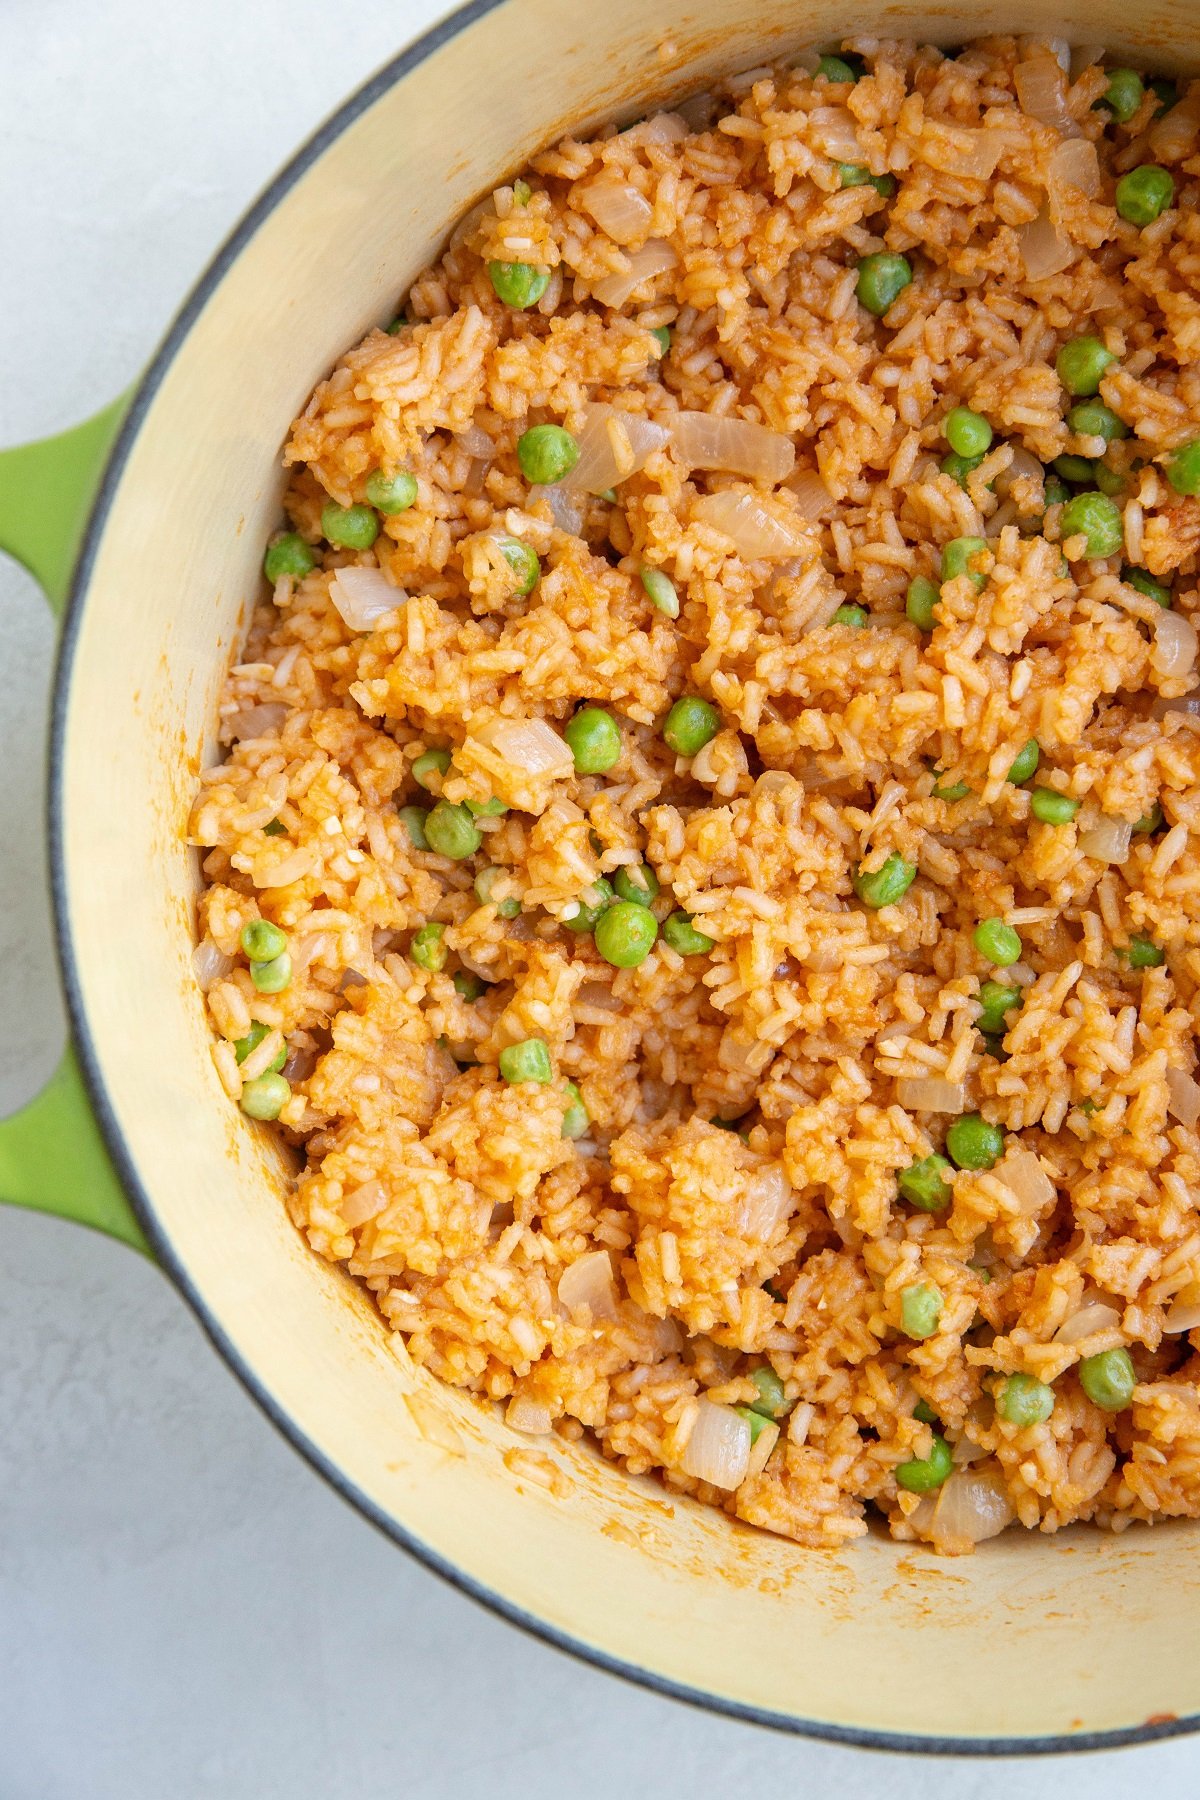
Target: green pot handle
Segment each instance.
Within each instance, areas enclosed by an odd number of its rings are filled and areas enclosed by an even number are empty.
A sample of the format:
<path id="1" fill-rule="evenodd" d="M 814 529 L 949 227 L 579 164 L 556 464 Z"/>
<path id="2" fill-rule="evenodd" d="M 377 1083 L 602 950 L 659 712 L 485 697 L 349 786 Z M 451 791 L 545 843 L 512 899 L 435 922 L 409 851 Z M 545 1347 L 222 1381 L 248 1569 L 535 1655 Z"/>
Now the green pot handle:
<path id="1" fill-rule="evenodd" d="M 73 1048 L 69 1045 L 59 1066 L 41 1095 L 19 1112 L 0 1121 L 0 1200 L 59 1215 L 102 1231 L 146 1253 L 148 1244 L 114 1171 L 92 1111 Z M 48 439 L 0 452 L 0 548 L 14 556 L 39 581 L 56 616 L 62 615 L 83 530 L 111 446 L 129 401 L 124 395 L 105 410 L 71 430 Z"/>

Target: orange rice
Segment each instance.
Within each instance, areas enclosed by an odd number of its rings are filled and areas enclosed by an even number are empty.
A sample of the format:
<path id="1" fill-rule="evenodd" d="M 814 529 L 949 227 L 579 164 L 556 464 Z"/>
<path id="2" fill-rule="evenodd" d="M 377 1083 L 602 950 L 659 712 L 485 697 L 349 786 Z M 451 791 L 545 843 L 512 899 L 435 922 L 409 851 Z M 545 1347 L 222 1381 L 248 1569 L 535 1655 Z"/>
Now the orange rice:
<path id="1" fill-rule="evenodd" d="M 959 53 L 860 38 L 861 79 L 831 83 L 806 54 L 584 143 L 566 138 L 473 210 L 408 294 L 402 327 L 371 332 L 318 388 L 287 443 L 289 525 L 314 547 L 315 569 L 264 594 L 220 707 L 225 760 L 204 775 L 189 833 L 205 852 L 198 966 L 230 1100 L 285 1053 L 281 1127 L 305 1158 L 288 1205 L 312 1247 L 364 1281 L 418 1362 L 505 1409 L 516 1431 L 592 1437 L 605 1456 L 807 1546 L 836 1546 L 864 1532 L 872 1508 L 896 1536 L 959 1552 L 1012 1523 L 1043 1530 L 1200 1514 L 1200 1091 L 1193 1079 L 1200 978 L 1200 713 L 1195 665 L 1200 502 L 1170 485 L 1169 453 L 1200 432 L 1200 83 L 1164 115 L 1152 90 L 1124 125 L 1095 104 L 1109 81 L 1101 60 L 1044 40 L 991 39 Z M 1098 394 L 1132 429 L 1104 457 L 1121 516 L 1122 552 L 1091 560 L 1043 473 L 1053 458 L 1105 452 L 1070 428 L 1056 353 L 1083 332 L 1113 353 Z M 615 969 L 570 921 L 619 871 L 647 861 L 661 883 L 654 916 L 685 910 L 713 948 L 681 956 L 661 937 L 640 966 Z M 515 446 L 530 425 L 552 422 L 594 446 L 600 419 L 613 495 L 528 485 Z M 901 1171 L 937 1152 L 958 1113 L 979 1113 L 1004 1135 L 995 1166 L 948 1171 L 949 1204 L 923 1212 L 898 1191 Z M 373 470 L 413 473 L 418 497 L 358 553 L 322 541 L 323 506 L 360 504 Z M 441 799 L 506 806 L 477 820 L 480 851 L 458 862 L 415 846 L 398 809 Z M 577 775 L 562 731 L 580 702 L 603 705 L 620 726 L 621 757 L 602 775 Z M 1115 180 L 1146 162 L 1171 170 L 1176 202 L 1141 231 L 1114 209 Z M 257 992 L 239 934 L 260 916 L 286 931 L 293 974 L 281 992 Z M 906 618 L 907 588 L 962 536 L 987 546 L 942 586 L 932 631 Z M 883 249 L 904 254 L 914 277 L 880 319 L 855 298 L 858 260 Z M 677 756 L 662 739 L 663 716 L 682 693 L 707 697 L 721 726 L 696 756 Z M 984 414 L 995 437 L 962 483 L 940 469 L 951 407 Z M 1124 1348 L 1137 1382 L 1120 1411 L 1089 1398 L 1080 1364 Z M 528 311 L 500 302 L 488 265 L 517 262 L 549 277 Z M 1050 1417 L 1015 1423 L 1000 1403 L 1012 1374 L 1053 1388 Z M 508 1085 L 499 1054 L 531 1038 L 548 1047 L 553 1079 Z M 918 872 L 897 903 L 871 908 L 857 890 L 894 855 Z M 981 1034 L 979 991 L 991 979 L 1021 989 L 998 1037 Z M 1018 931 L 1019 959 L 995 970 L 973 939 L 989 918 Z M 757 424 L 705 459 L 688 414 Z M 537 553 L 541 578 L 527 598 L 502 550 L 508 536 Z M 924 1492 L 895 1473 L 938 1457 L 937 1432 L 955 1472 Z M 1079 803 L 1063 825 L 1034 817 L 1036 786 Z M 441 968 L 411 957 L 414 932 L 442 923 Z M 1122 577 L 1130 563 L 1173 588 L 1170 611 Z M 643 568 L 675 583 L 677 619 L 649 603 Z M 912 1289 L 936 1290 L 932 1333 L 911 1335 Z M 423 792 L 411 765 L 431 747 L 454 755 Z M 370 629 L 344 622 L 347 592 L 375 593 Z M 1041 748 L 1036 777 L 1006 778 L 1029 739 Z M 583 1136 L 563 1135 L 572 1082 L 587 1113 Z M 843 187 L 842 164 L 894 179 Z M 253 1020 L 270 1035 L 237 1061 Z"/>

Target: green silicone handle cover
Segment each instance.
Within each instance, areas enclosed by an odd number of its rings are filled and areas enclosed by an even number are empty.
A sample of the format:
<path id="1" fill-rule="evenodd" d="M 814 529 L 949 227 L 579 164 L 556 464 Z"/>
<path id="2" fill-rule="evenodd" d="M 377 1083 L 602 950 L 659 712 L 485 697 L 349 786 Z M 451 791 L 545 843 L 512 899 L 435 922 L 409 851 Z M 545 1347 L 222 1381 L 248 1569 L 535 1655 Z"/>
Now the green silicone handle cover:
<path id="1" fill-rule="evenodd" d="M 44 1091 L 19 1113 L 0 1121 L 0 1199 L 89 1225 L 145 1252 L 146 1239 L 114 1172 L 91 1109 L 73 1050 L 69 1046 L 59 1067 Z M 80 540 L 108 453 L 128 402 L 124 396 L 97 415 L 59 436 L 0 452 L 0 548 L 9 552 L 37 578 L 56 614 L 63 612 Z"/>

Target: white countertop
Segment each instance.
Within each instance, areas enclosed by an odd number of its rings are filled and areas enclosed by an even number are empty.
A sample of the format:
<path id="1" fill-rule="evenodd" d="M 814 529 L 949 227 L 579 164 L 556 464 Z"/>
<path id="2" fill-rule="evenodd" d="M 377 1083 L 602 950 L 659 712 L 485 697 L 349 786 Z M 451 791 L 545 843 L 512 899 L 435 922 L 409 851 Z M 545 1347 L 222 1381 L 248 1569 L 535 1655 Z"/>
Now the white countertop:
<path id="1" fill-rule="evenodd" d="M 143 1260 L 85 1232 L 0 1208 L 0 1800 L 460 1800 L 606 1800 L 630 1792 L 668 1800 L 723 1794 L 1008 1800 L 1117 1800 L 1133 1790 L 1183 1797 L 1200 1789 L 1200 1738 L 1086 1758 L 996 1763 L 880 1756 L 774 1735 L 685 1708 L 604 1676 L 517 1633 L 430 1576 L 361 1520 L 294 1455 L 245 1396 L 165 1280 Z M 313 0 L 8 0 L 0 8 L 0 219 L 0 443 L 50 433 L 92 412 L 131 380 L 221 236 L 295 144 L 359 81 L 447 7 L 428 0 L 349 8 Z M 40 761 L 52 633 L 31 581 L 0 557 L 0 747 L 12 772 L 0 808 L 0 1112 L 31 1094 L 56 1061 L 61 1033 L 40 870 Z"/>

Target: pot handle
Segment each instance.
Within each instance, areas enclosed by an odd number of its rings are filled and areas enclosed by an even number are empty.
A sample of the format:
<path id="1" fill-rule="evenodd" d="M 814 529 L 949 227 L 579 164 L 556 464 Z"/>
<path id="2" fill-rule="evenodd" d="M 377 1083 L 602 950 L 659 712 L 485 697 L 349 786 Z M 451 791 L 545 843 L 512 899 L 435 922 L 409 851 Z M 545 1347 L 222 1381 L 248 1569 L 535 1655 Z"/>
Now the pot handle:
<path id="1" fill-rule="evenodd" d="M 42 1093 L 17 1114 L 0 1120 L 0 1200 L 55 1214 L 101 1230 L 139 1250 L 148 1251 L 147 1241 L 114 1172 L 92 1110 L 73 1049 L 69 1044 L 59 1067 Z M 92 505 L 109 450 L 129 401 L 126 395 L 76 428 L 47 439 L 0 452 L 0 549 L 10 552 L 39 581 L 54 612 L 61 618 L 84 525 Z"/>

